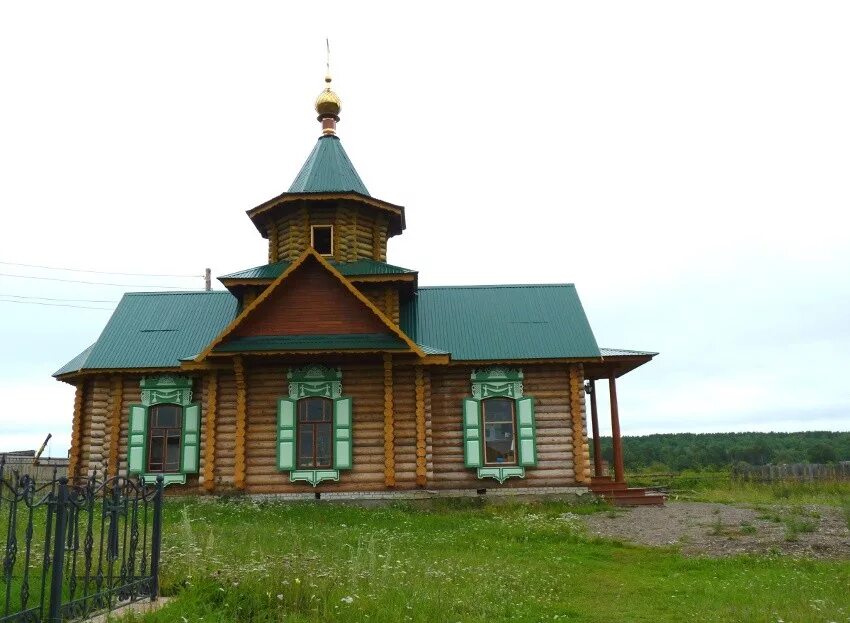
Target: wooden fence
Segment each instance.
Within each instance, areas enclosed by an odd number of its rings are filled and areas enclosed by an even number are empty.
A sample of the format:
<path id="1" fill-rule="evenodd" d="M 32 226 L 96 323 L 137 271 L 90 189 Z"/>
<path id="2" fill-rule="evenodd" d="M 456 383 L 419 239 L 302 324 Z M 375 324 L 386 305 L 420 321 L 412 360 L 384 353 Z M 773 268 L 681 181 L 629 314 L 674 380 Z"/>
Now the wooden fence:
<path id="1" fill-rule="evenodd" d="M 39 482 L 46 482 L 58 478 L 67 476 L 68 458 L 40 458 L 37 465 L 33 465 L 33 456 L 19 455 L 10 453 L 6 454 L 0 453 L 0 460 L 5 463 L 7 475 L 11 474 L 13 470 L 30 475 L 35 480 Z M 53 471 L 56 470 L 55 477 Z"/>
<path id="2" fill-rule="evenodd" d="M 757 466 L 741 465 L 733 467 L 732 477 L 740 480 L 760 482 L 787 481 L 817 481 L 840 480 L 850 480 L 850 460 L 834 464 L 790 464 Z"/>

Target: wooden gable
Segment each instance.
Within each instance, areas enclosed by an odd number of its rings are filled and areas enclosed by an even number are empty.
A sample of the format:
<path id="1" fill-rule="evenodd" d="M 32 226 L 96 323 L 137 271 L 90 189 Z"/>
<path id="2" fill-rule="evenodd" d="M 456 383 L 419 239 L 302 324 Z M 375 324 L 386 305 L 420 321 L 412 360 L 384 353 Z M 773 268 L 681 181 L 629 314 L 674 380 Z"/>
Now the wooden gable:
<path id="1" fill-rule="evenodd" d="M 344 337 L 346 351 L 355 347 L 351 344 L 363 344 L 361 337 L 370 336 L 373 344 L 370 348 L 396 350 L 400 341 L 406 351 L 425 358 L 425 352 L 391 320 L 329 263 L 312 249 L 308 247 L 297 260 L 251 303 L 193 360 L 197 363 L 203 362 L 219 345 L 223 349 L 247 340 L 268 340 L 272 338 L 289 338 L 288 343 L 298 336 L 329 339 L 338 348 L 341 340 L 330 339 Z M 301 346 L 289 348 L 282 342 L 276 350 L 304 350 Z M 241 349 L 231 347 L 229 352 L 236 352 Z M 327 344 L 318 350 L 330 349 Z"/>
<path id="2" fill-rule="evenodd" d="M 314 259 L 309 257 L 280 288 L 270 294 L 230 335 L 235 338 L 251 336 L 337 334 L 392 334 L 385 323 L 361 301 L 356 298 L 345 286 Z"/>

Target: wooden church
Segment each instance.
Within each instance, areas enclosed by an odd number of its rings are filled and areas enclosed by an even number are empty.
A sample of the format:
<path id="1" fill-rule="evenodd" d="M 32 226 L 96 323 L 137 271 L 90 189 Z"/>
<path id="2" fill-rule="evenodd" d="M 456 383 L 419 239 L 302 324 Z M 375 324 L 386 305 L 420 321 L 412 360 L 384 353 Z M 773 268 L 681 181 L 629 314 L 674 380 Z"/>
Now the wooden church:
<path id="1" fill-rule="evenodd" d="M 625 485 L 616 398 L 616 378 L 651 360 L 655 353 L 599 348 L 573 284 L 419 287 L 417 271 L 387 263 L 387 240 L 405 231 L 405 208 L 371 196 L 335 134 L 341 106 L 328 78 L 315 104 L 322 134 L 288 191 L 246 212 L 268 245 L 268 263 L 218 278 L 226 291 L 126 293 L 96 342 L 56 372 L 54 377 L 75 386 L 69 475 L 79 478 L 98 472 L 135 474 L 149 480 L 163 474 L 170 491 L 216 494 L 230 492 L 340 498 L 363 492 L 380 496 L 461 495 L 508 489 L 515 493 L 580 491 L 587 487 L 622 500 L 656 501 Z M 614 445 L 613 475 L 602 475 L 594 386 L 601 378 L 609 384 Z M 588 446 L 585 394 L 590 395 L 593 460 Z"/>

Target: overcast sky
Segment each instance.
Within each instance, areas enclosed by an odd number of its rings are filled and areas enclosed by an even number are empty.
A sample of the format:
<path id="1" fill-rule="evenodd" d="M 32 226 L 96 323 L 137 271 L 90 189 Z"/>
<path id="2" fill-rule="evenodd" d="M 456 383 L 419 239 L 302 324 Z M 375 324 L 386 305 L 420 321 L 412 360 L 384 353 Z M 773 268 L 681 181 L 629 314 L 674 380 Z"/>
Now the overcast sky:
<path id="1" fill-rule="evenodd" d="M 144 286 L 201 287 L 204 266 L 217 275 L 265 263 L 267 246 L 243 212 L 286 190 L 320 134 L 312 104 L 323 85 L 325 36 L 331 39 L 334 86 L 344 102 L 338 134 L 372 195 L 406 207 L 408 230 L 389 244 L 389 262 L 419 270 L 421 285 L 575 282 L 600 346 L 661 351 L 658 358 L 618 383 L 623 433 L 771 430 L 850 430 L 850 236 L 847 214 L 850 197 L 850 4 L 843 2 L 634 2 L 621 2 L 545 3 L 410 3 L 5 2 L 0 12 L 0 261 L 120 272 L 200 275 L 195 278 L 154 278 L 74 273 L 0 264 L 0 450 L 35 448 L 52 431 L 51 455 L 63 455 L 69 444 L 73 389 L 50 378 L 55 370 L 95 340 L 114 307 L 121 294 Z M 14 296 L 77 300 L 48 302 L 105 308 L 89 309 L 13 303 Z M 107 286 L 14 277 L 10 274 L 133 285 Z"/>

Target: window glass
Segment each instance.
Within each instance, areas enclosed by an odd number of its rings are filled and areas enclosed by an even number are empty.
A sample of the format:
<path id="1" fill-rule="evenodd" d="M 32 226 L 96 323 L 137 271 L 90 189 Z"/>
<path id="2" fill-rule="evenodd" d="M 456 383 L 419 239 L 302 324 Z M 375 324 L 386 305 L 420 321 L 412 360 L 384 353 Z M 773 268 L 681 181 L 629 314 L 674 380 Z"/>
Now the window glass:
<path id="1" fill-rule="evenodd" d="M 166 439 L 166 453 L 164 471 L 173 472 L 179 470 L 180 461 L 179 458 L 181 440 L 179 434 L 169 434 Z"/>
<path id="2" fill-rule="evenodd" d="M 177 428 L 180 424 L 179 420 L 180 416 L 181 408 L 175 405 L 158 405 L 151 408 L 154 412 L 154 422 L 153 426 L 159 428 Z"/>
<path id="3" fill-rule="evenodd" d="M 313 451 L 314 427 L 307 425 L 299 426 L 298 443 L 299 447 L 298 458 L 298 463 L 299 467 L 313 467 Z"/>
<path id="4" fill-rule="evenodd" d="M 169 404 L 163 404 L 150 407 L 148 438 L 148 459 L 147 472 L 154 472 L 171 473 L 178 472 L 180 468 L 180 456 L 182 433 L 182 416 L 183 408 L 177 405 Z"/>
<path id="5" fill-rule="evenodd" d="M 326 255 L 333 255 L 333 247 L 332 234 L 333 228 L 330 226 L 312 226 L 311 230 L 312 234 L 312 246 L 319 254 Z"/>
<path id="6" fill-rule="evenodd" d="M 298 400 L 298 447 L 297 452 L 299 468 L 327 468 L 332 466 L 333 434 L 332 413 L 333 403 L 330 399 L 319 397 L 311 397 Z"/>
<path id="7" fill-rule="evenodd" d="M 504 398 L 491 398 L 482 401 L 482 413 L 484 433 L 485 457 L 485 465 L 513 465 L 517 464 L 516 451 L 514 400 Z"/>

